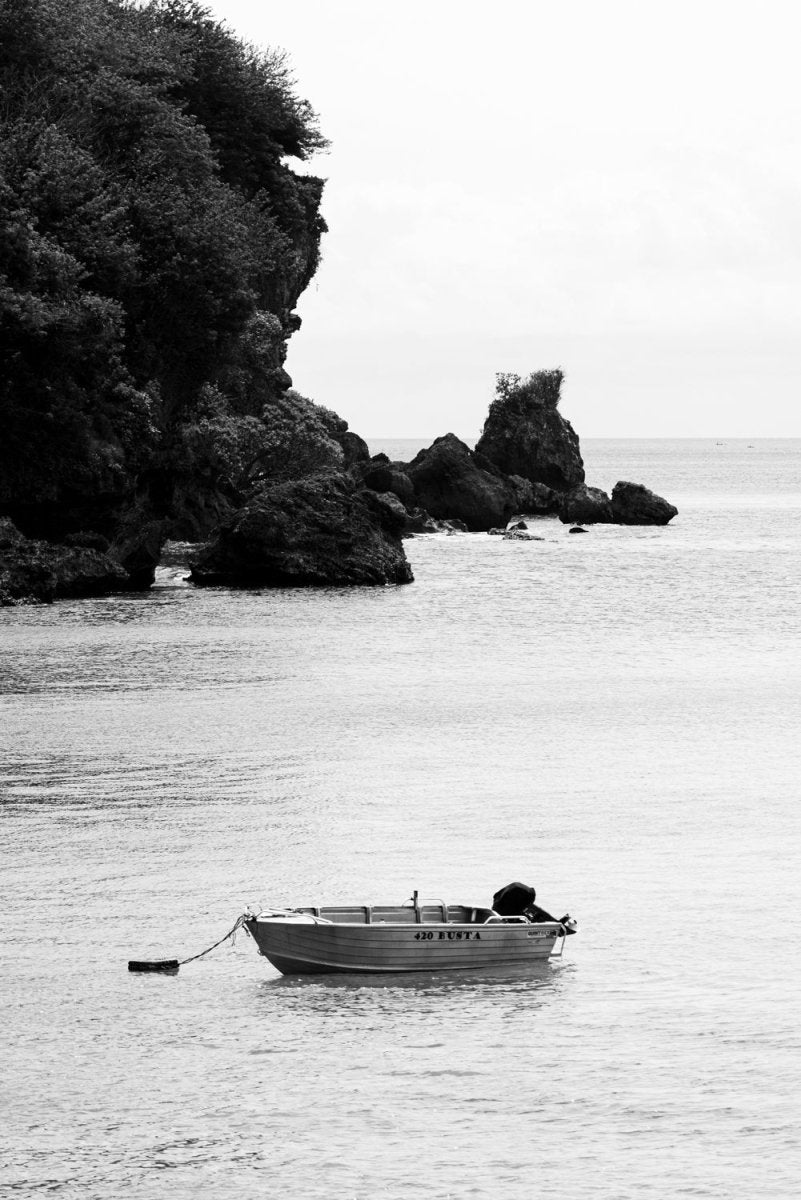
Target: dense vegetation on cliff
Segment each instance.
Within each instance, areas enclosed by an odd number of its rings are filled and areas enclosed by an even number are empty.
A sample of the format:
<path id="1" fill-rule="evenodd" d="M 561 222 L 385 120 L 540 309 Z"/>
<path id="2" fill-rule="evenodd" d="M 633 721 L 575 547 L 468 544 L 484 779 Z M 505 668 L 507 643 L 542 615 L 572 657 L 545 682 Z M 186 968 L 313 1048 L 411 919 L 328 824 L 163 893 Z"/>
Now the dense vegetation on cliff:
<path id="1" fill-rule="evenodd" d="M 323 223 L 319 211 L 322 181 L 293 173 L 284 159 L 304 159 L 325 145 L 309 103 L 297 97 L 284 58 L 243 44 L 195 3 L 178 0 L 134 4 L 121 0 L 0 0 L 0 509 L 32 536 L 58 538 L 84 527 L 115 537 L 121 518 L 134 502 L 168 516 L 177 481 L 189 473 L 211 486 L 245 474 L 305 424 L 303 414 L 286 399 L 285 342 L 298 323 L 291 310 L 316 269 Z"/>

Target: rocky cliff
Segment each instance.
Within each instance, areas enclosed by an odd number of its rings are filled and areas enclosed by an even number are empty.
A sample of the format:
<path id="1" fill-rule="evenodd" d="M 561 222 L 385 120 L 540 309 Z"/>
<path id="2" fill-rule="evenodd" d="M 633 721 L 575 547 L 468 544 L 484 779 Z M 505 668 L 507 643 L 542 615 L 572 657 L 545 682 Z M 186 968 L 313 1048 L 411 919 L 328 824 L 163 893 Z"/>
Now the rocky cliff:
<path id="1" fill-rule="evenodd" d="M 239 506 L 263 463 L 283 454 L 300 428 L 309 427 L 300 454 L 345 455 L 325 421 L 310 420 L 308 402 L 292 398 L 284 363 L 287 340 L 300 324 L 293 307 L 316 270 L 324 223 L 319 213 L 323 181 L 291 171 L 287 159 L 302 160 L 325 145 L 312 109 L 296 95 L 282 54 L 254 52 L 198 6 L 161 0 L 136 6 L 117 0 L 30 0 L 0 7 L 0 449 L 0 513 L 18 530 L 4 551 L 22 563 L 47 558 L 58 582 L 43 588 L 31 574 L 31 596 L 81 593 L 64 566 L 76 547 L 100 538 L 115 587 L 147 587 L 168 533 L 202 536 Z M 21 565 L 14 591 L 24 586 Z"/>

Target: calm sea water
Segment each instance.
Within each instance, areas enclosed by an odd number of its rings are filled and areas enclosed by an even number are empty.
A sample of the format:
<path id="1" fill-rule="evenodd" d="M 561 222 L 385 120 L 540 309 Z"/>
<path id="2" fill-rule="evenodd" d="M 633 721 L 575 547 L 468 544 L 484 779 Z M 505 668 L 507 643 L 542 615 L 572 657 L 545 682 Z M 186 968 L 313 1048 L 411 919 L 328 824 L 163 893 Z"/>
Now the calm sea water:
<path id="1" fill-rule="evenodd" d="M 608 488 L 619 478 L 645 482 L 681 508 L 667 529 L 600 528 L 576 537 L 552 519 L 538 523 L 544 542 L 516 543 L 480 535 L 417 537 L 406 544 L 417 582 L 404 588 L 283 592 L 194 590 L 184 582 L 186 549 L 174 546 L 151 593 L 0 611 L 0 774 L 2 835 L 0 1193 L 16 1197 L 138 1197 L 445 1198 L 797 1197 L 801 1175 L 799 1086 L 801 673 L 801 442 L 585 442 L 589 481 Z M 517 878 L 534 884 L 545 907 L 580 920 L 562 961 L 531 975 L 281 979 L 245 937 L 169 977 L 129 975 L 128 957 L 188 957 L 220 937 L 248 903 L 405 900 L 416 887 L 426 896 L 486 904 L 499 886 Z M 387 452 L 406 458 L 417 446 L 392 444 Z"/>

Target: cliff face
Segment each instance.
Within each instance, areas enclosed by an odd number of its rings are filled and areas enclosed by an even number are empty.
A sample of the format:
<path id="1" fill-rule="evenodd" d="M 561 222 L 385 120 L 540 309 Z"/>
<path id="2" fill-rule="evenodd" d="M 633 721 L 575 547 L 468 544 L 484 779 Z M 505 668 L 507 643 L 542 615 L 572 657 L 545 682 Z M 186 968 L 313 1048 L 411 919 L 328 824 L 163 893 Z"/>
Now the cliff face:
<path id="1" fill-rule="evenodd" d="M 249 463 L 275 447 L 274 413 L 292 383 L 284 369 L 287 340 L 300 324 L 293 308 L 319 262 L 322 180 L 292 172 L 286 157 L 301 159 L 325 145 L 309 105 L 295 95 L 285 62 L 279 53 L 256 54 L 196 6 L 159 0 L 141 7 L 114 0 L 30 0 L 0 8 L 0 282 L 0 511 L 29 539 L 65 545 L 68 538 L 100 536 L 131 587 L 151 579 L 162 539 L 190 504 L 197 535 L 241 501 Z"/>

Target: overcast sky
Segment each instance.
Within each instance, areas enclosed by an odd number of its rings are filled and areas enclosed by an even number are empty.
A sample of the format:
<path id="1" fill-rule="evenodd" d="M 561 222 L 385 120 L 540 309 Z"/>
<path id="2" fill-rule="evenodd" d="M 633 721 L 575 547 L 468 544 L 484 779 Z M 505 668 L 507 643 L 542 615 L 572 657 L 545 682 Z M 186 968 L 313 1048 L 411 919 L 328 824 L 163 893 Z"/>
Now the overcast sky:
<path id="1" fill-rule="evenodd" d="M 561 408 L 581 436 L 801 436 L 801 209 L 800 6 L 778 0 L 683 3 L 469 0 L 215 0 L 210 6 L 242 39 L 289 51 L 300 95 L 311 101 L 333 146 L 310 166 L 327 180 L 323 209 L 329 228 L 317 277 L 298 305 L 304 326 L 292 341 L 287 366 L 299 391 L 335 409 L 363 436 L 478 435 L 493 393 L 495 373 L 561 366 L 567 375 Z"/>

